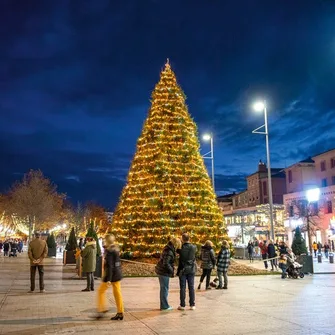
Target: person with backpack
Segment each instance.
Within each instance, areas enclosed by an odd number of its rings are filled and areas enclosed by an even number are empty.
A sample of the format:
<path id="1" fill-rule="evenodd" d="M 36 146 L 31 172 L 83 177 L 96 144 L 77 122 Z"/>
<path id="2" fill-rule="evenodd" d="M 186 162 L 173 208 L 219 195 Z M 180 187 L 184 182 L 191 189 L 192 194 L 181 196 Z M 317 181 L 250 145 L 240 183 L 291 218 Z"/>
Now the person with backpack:
<path id="1" fill-rule="evenodd" d="M 210 278 L 212 269 L 215 268 L 215 262 L 216 262 L 215 258 L 215 254 L 213 248 L 213 244 L 211 241 L 207 240 L 201 250 L 201 258 L 202 264 L 201 262 L 201 267 L 203 270 L 202 274 L 200 278 L 200 282 L 198 286 L 198 290 L 202 289 L 201 288 L 201 284 L 206 276 L 206 290 L 210 290 L 211 289 L 210 284 Z"/>
<path id="2" fill-rule="evenodd" d="M 196 270 L 196 246 L 190 243 L 190 236 L 185 232 L 182 236 L 182 246 L 179 252 L 180 256 L 179 259 L 179 263 L 177 273 L 179 277 L 180 291 L 180 305 L 177 310 L 185 310 L 186 286 L 186 281 L 188 286 L 189 292 L 189 302 L 191 310 L 195 310 L 195 297 L 194 282 Z"/>

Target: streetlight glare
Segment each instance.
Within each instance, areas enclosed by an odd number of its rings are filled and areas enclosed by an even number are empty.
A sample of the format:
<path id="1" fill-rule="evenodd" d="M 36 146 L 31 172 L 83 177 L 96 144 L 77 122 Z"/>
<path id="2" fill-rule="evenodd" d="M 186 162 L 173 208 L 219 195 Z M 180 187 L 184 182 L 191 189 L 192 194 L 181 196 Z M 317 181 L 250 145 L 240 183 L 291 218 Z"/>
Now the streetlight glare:
<path id="1" fill-rule="evenodd" d="M 211 135 L 207 134 L 204 134 L 203 137 L 204 140 L 207 141 L 211 139 Z"/>
<path id="2" fill-rule="evenodd" d="M 263 111 L 265 107 L 265 104 L 263 102 L 259 101 L 257 102 L 253 105 L 253 109 L 258 112 Z"/>
<path id="3" fill-rule="evenodd" d="M 318 188 L 313 189 L 307 190 L 306 195 L 308 202 L 315 202 L 319 200 L 320 194 L 320 189 Z"/>

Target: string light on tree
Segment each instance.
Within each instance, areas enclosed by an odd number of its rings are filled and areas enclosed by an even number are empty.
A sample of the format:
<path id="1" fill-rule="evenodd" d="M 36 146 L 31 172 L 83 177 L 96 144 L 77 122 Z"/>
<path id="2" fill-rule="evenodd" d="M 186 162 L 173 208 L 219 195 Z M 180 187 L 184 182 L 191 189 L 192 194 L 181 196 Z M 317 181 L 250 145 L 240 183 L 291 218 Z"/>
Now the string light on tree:
<path id="1" fill-rule="evenodd" d="M 199 144 L 196 125 L 189 114 L 185 102 L 186 97 L 179 85 L 168 60 L 161 74 L 160 79 L 152 93 L 151 106 L 141 134 L 138 140 L 136 152 L 128 176 L 127 183 L 122 192 L 119 203 L 114 213 L 112 227 L 124 251 L 132 252 L 134 256 L 147 256 L 159 252 L 171 236 L 179 236 L 184 232 L 188 232 L 191 236 L 193 243 L 202 244 L 208 239 L 218 243 L 224 238 L 228 239 L 224 225 L 222 213 L 217 203 L 215 194 L 202 157 L 199 150 Z"/>

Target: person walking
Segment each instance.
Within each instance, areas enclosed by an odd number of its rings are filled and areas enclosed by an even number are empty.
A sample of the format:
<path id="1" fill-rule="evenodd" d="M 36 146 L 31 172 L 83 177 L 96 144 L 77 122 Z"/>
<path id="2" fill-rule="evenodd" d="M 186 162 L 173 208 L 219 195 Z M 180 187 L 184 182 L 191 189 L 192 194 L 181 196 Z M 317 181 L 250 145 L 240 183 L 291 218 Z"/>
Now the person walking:
<path id="1" fill-rule="evenodd" d="M 252 242 L 250 241 L 249 240 L 247 247 L 248 254 L 250 263 L 254 261 L 253 254 L 254 256 L 254 246 Z"/>
<path id="2" fill-rule="evenodd" d="M 174 278 L 174 264 L 176 257 L 176 251 L 181 248 L 181 240 L 178 238 L 172 238 L 167 244 L 164 248 L 160 257 L 159 261 L 156 266 L 155 269 L 156 274 L 158 275 L 160 287 L 160 310 L 165 311 L 169 311 L 173 309 L 168 302 L 169 282 L 170 278 Z"/>
<path id="3" fill-rule="evenodd" d="M 201 249 L 201 258 L 202 264 L 201 262 L 201 267 L 203 270 L 202 274 L 200 278 L 200 282 L 198 286 L 198 290 L 202 289 L 201 288 L 201 284 L 206 276 L 206 290 L 210 290 L 211 289 L 210 284 L 210 278 L 212 269 L 215 268 L 215 262 L 216 262 L 215 258 L 215 254 L 213 248 L 213 244 L 211 241 L 207 240 L 204 245 Z"/>
<path id="4" fill-rule="evenodd" d="M 98 313 L 95 319 L 100 319 L 107 312 L 106 303 L 106 291 L 112 285 L 114 298 L 116 303 L 117 313 L 111 320 L 123 320 L 124 316 L 124 309 L 123 300 L 121 292 L 121 282 L 122 276 L 120 255 L 119 251 L 119 247 L 115 243 L 115 238 L 113 234 L 109 234 L 105 236 L 105 257 L 104 276 L 98 290 L 97 302 L 98 306 Z"/>
<path id="5" fill-rule="evenodd" d="M 228 241 L 223 241 L 222 244 L 221 249 L 218 255 L 217 260 L 217 273 L 219 281 L 219 286 L 215 289 L 228 289 L 228 278 L 227 274 L 230 263 L 230 256 L 229 245 Z M 224 280 L 223 284 L 222 282 L 222 276 Z"/>
<path id="6" fill-rule="evenodd" d="M 45 240 L 42 240 L 40 233 L 36 232 L 35 235 L 35 239 L 29 243 L 28 252 L 28 256 L 30 260 L 30 276 L 31 284 L 29 293 L 33 293 L 35 289 L 35 283 L 36 269 L 38 269 L 39 275 L 39 284 L 40 292 L 43 293 L 45 292 L 44 285 L 44 259 L 48 253 L 48 248 Z"/>
<path id="7" fill-rule="evenodd" d="M 81 291 L 85 292 L 90 291 L 94 291 L 94 273 L 96 269 L 96 263 L 97 251 L 96 244 L 95 240 L 91 237 L 87 237 L 87 242 L 84 249 L 81 251 L 82 263 L 82 273 L 86 273 L 87 281 L 87 287 Z"/>
<path id="8" fill-rule="evenodd" d="M 275 245 L 274 245 L 272 240 L 270 240 L 268 245 L 267 247 L 267 251 L 268 257 L 270 260 L 271 267 L 271 271 L 274 271 L 274 268 L 275 266 L 277 271 L 277 263 L 275 258 L 277 255 L 275 248 Z"/>
<path id="9" fill-rule="evenodd" d="M 196 246 L 190 243 L 190 236 L 185 232 L 182 236 L 182 246 L 179 252 L 180 256 L 179 259 L 179 263 L 177 273 L 179 277 L 180 291 L 180 305 L 177 310 L 185 310 L 186 286 L 186 282 L 187 282 L 189 293 L 189 304 L 191 310 L 195 310 L 195 296 L 194 281 L 196 270 Z"/>

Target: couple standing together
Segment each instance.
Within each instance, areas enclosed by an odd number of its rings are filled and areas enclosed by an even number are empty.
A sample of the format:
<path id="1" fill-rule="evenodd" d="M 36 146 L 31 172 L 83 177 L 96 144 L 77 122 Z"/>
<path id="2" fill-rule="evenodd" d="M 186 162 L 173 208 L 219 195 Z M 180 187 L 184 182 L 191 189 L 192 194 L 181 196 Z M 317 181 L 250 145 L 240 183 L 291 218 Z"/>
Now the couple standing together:
<path id="1" fill-rule="evenodd" d="M 159 278 L 160 288 L 160 310 L 168 311 L 173 309 L 168 303 L 169 280 L 174 277 L 174 265 L 177 251 L 179 254 L 179 263 L 177 271 L 177 276 L 179 276 L 180 292 L 180 304 L 177 310 L 185 310 L 186 304 L 185 305 L 186 293 L 186 281 L 189 289 L 189 305 L 191 310 L 195 310 L 195 292 L 194 283 L 197 266 L 196 265 L 196 246 L 190 243 L 190 239 L 188 233 L 183 233 L 181 242 L 179 238 L 172 238 L 164 248 L 159 261 L 156 266 L 155 271 Z M 227 285 L 226 276 L 224 276 L 225 286 Z M 223 243 L 223 248 L 227 245 Z"/>

